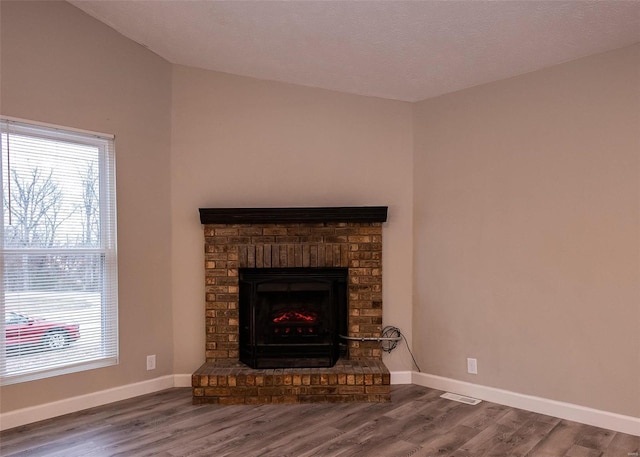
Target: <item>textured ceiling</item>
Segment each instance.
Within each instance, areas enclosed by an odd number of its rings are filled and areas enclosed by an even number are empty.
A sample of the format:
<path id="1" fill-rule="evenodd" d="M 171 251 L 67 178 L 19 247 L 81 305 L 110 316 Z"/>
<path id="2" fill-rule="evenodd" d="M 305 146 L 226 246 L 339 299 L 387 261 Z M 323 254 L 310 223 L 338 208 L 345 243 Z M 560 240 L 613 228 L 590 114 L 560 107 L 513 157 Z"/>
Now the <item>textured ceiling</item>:
<path id="1" fill-rule="evenodd" d="M 640 1 L 539 1 L 487 1 L 479 0 L 457 1 L 355 1 L 200 1 L 80 0 L 72 4 L 173 63 L 264 79 L 286 82 L 364 95 L 409 101 L 417 101 L 480 84 L 521 74 L 566 61 L 640 42 Z"/>

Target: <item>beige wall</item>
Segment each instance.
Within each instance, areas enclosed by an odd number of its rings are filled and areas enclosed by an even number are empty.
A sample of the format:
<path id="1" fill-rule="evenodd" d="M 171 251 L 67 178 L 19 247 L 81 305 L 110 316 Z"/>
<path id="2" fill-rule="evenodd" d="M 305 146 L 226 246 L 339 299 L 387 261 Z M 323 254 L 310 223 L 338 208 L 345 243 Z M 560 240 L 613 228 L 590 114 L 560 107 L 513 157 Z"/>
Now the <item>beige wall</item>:
<path id="1" fill-rule="evenodd" d="M 175 373 L 191 373 L 204 362 L 204 240 L 198 212 L 199 207 L 357 206 L 389 205 L 389 220 L 383 227 L 383 322 L 400 327 L 411 338 L 412 198 L 411 167 L 412 163 L 411 104 L 350 95 L 176 66 L 173 75 L 172 170 L 172 227 Z M 410 369 L 406 348 L 400 348 L 385 360 L 391 369 L 404 370 Z"/>
<path id="2" fill-rule="evenodd" d="M 119 262 L 119 306 L 120 362 L 118 366 L 3 387 L 1 391 L 1 411 L 7 411 L 144 380 L 172 373 L 170 235 L 170 138 L 171 66 L 165 61 L 66 3 L 60 2 L 1 2 L 1 47 L 2 71 L 0 107 L 3 115 L 116 134 Z M 145 365 L 147 354 L 156 354 L 158 369 L 148 372 Z"/>
<path id="3" fill-rule="evenodd" d="M 640 46 L 634 46 L 415 104 L 414 132 L 415 148 L 414 182 L 415 300 L 413 311 L 414 347 L 423 369 L 429 373 L 629 415 L 640 416 Z M 478 358 L 479 375 L 466 374 L 466 357 Z"/>

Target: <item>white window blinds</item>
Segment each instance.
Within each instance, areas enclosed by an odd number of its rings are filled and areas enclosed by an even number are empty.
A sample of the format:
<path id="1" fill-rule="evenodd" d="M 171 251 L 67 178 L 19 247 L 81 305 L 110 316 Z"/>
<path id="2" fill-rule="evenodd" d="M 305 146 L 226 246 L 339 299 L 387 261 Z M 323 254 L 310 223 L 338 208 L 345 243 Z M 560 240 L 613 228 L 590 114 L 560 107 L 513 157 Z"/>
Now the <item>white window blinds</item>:
<path id="1" fill-rule="evenodd" d="M 0 286 L 0 383 L 8 384 L 116 364 L 118 356 L 117 327 L 117 289 L 115 163 L 114 141 L 112 136 L 82 132 L 0 118 L 2 153 L 0 165 L 2 197 L 1 261 L 2 279 Z"/>

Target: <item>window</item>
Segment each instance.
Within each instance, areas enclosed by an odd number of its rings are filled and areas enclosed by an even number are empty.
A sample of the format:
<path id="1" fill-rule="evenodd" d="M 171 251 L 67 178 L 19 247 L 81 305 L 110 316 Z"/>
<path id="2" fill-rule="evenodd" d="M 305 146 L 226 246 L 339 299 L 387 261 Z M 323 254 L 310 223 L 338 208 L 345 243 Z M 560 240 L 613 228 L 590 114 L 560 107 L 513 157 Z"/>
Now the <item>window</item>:
<path id="1" fill-rule="evenodd" d="M 2 203 L 1 255 L 0 312 L 0 382 L 4 385 L 116 364 L 118 360 L 117 321 L 117 274 L 115 186 L 115 156 L 113 136 L 71 130 L 2 118 L 0 122 L 2 153 L 0 164 L 0 176 Z"/>

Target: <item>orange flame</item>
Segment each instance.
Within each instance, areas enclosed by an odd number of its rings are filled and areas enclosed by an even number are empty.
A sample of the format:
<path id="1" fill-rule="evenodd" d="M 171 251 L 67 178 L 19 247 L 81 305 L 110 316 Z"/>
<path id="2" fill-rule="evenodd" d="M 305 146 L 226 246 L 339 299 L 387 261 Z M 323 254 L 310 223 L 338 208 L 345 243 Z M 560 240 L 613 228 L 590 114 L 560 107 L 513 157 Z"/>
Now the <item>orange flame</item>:
<path id="1" fill-rule="evenodd" d="M 299 312 L 299 311 L 290 310 L 279 313 L 276 317 L 272 318 L 274 323 L 289 322 L 307 322 L 312 323 L 316 321 L 317 317 L 316 313 L 308 311 Z"/>

